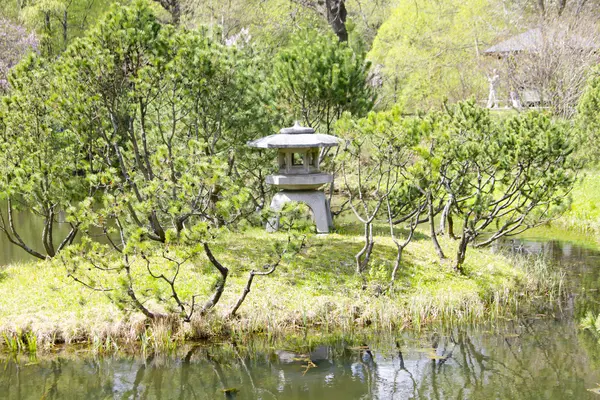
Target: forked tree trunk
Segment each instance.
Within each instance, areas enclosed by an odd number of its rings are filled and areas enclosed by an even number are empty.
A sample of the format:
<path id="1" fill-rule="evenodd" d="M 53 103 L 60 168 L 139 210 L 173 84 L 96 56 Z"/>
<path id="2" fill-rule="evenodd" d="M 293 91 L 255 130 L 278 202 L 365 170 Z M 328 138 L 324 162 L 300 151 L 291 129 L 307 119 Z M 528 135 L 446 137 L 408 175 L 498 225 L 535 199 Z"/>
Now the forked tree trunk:
<path id="1" fill-rule="evenodd" d="M 357 274 L 361 274 L 365 270 L 369 263 L 373 248 L 374 245 L 372 221 L 365 223 L 365 232 L 364 237 L 365 243 L 363 248 L 357 253 L 355 257 L 356 263 L 356 270 Z"/>
<path id="2" fill-rule="evenodd" d="M 414 217 L 414 221 L 411 221 L 409 229 L 410 229 L 408 236 L 404 242 L 399 242 L 396 237 L 394 233 L 394 224 L 393 217 L 389 201 L 390 198 L 386 199 L 388 212 L 388 221 L 390 229 L 390 235 L 397 248 L 397 252 L 394 267 L 392 271 L 391 280 L 392 286 L 395 281 L 401 262 L 404 248 L 411 242 L 415 231 L 419 223 L 419 218 L 420 214 L 423 209 L 420 206 Z"/>
<path id="3" fill-rule="evenodd" d="M 440 220 L 440 227 L 439 231 L 440 235 L 444 235 L 447 233 L 450 238 L 456 239 L 453 228 L 453 220 L 451 212 L 451 207 L 454 201 L 454 197 L 452 195 L 447 202 L 442 212 Z"/>
<path id="4" fill-rule="evenodd" d="M 262 272 L 258 272 L 254 270 L 250 271 L 246 285 L 242 293 L 234 306 L 229 313 L 227 317 L 231 318 L 235 316 L 239 308 L 243 303 L 247 296 L 250 292 L 253 281 L 255 276 L 266 276 L 272 274 L 276 269 L 279 262 L 275 263 L 268 271 Z"/>
<path id="5" fill-rule="evenodd" d="M 228 275 L 229 270 L 218 261 L 214 256 L 208 244 L 204 242 L 203 246 L 206 254 L 209 260 L 213 265 L 217 269 L 221 275 L 211 298 L 208 300 L 200 311 L 200 315 L 204 315 L 211 309 L 216 306 L 220 299 L 225 287 Z"/>
<path id="6" fill-rule="evenodd" d="M 181 7 L 180 0 L 155 0 L 166 10 L 170 13 L 173 25 L 179 25 L 181 17 Z"/>
<path id="7" fill-rule="evenodd" d="M 55 251 L 53 243 L 53 234 L 54 212 L 52 207 L 48 210 L 48 214 L 44 222 L 44 226 L 42 234 L 42 239 L 43 245 L 48 256 L 51 257 L 55 257 Z"/>
<path id="8" fill-rule="evenodd" d="M 4 219 L 4 215 L 0 209 L 0 231 L 4 232 L 6 237 L 10 243 L 20 247 L 28 253 L 33 256 L 43 260 L 47 256 L 36 251 L 32 248 L 27 245 L 22 239 L 16 229 L 14 222 L 13 214 L 12 201 L 10 197 L 7 200 L 7 216 L 8 220 L 7 223 Z"/>
<path id="9" fill-rule="evenodd" d="M 345 0 L 292 0 L 296 3 L 313 10 L 325 17 L 331 28 L 338 38 L 340 42 L 348 42 L 348 33 L 346 25 L 347 13 L 345 5 Z M 158 1 L 167 1 L 165 0 L 155 0 Z"/>

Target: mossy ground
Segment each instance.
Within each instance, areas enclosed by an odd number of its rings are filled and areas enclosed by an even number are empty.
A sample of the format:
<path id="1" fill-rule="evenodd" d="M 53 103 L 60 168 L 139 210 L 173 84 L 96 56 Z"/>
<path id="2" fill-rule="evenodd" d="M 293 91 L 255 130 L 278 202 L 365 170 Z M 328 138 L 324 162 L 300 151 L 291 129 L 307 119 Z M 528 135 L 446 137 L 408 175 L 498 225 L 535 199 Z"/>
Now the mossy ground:
<path id="1" fill-rule="evenodd" d="M 186 339 L 224 335 L 237 335 L 249 333 L 292 334 L 309 327 L 325 331 L 352 330 L 367 326 L 371 329 L 398 329 L 436 323 L 484 322 L 512 315 L 533 299 L 556 297 L 559 276 L 550 272 L 544 263 L 521 260 L 486 250 L 469 249 L 464 276 L 453 271 L 451 260 L 441 261 L 437 258 L 429 237 L 420 231 L 405 251 L 399 276 L 392 290 L 387 290 L 396 250 L 384 227 L 379 227 L 370 270 L 362 278 L 355 273 L 354 255 L 362 246 L 359 226 L 354 223 L 340 223 L 335 233 L 324 236 L 309 236 L 304 249 L 289 263 L 284 263 L 270 276 L 256 278 L 251 291 L 234 320 L 224 318 L 242 292 L 250 269 L 259 269 L 273 260 L 267 251 L 274 240 L 287 240 L 284 233 L 269 234 L 255 227 L 243 233 L 232 233 L 225 244 L 213 247 L 215 254 L 231 271 L 227 286 L 220 302 L 210 314 L 189 324 L 149 329 L 141 313 L 125 311 L 113 304 L 104 293 L 92 291 L 72 280 L 61 263 L 39 262 L 14 265 L 3 268 L 0 277 L 0 330 L 10 337 L 16 333 L 33 332 L 40 344 L 60 341 L 105 343 L 109 338 L 136 341 Z M 200 260 L 181 274 L 178 285 L 183 295 L 200 294 L 208 298 L 216 277 L 207 261 Z M 456 243 L 450 240 L 441 239 L 448 256 L 452 258 Z M 140 281 L 144 275 L 141 266 L 137 272 Z"/>

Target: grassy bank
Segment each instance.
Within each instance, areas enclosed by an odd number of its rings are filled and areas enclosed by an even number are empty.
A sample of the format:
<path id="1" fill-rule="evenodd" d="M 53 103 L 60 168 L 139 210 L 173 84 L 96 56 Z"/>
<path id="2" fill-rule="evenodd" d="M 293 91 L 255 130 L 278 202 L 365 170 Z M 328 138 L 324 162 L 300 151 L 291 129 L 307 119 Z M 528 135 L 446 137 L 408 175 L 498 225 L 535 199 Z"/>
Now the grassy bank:
<path id="1" fill-rule="evenodd" d="M 536 312 L 528 307 L 533 302 L 549 304 L 559 296 L 561 277 L 540 260 L 528 261 L 493 253 L 489 250 L 469 250 L 464 277 L 452 271 L 451 262 L 440 262 L 428 237 L 421 232 L 405 251 L 401 272 L 393 290 L 387 290 L 396 249 L 382 227 L 377 238 L 371 270 L 362 278 L 355 275 L 354 255 L 362 246 L 355 224 L 341 225 L 335 234 L 308 237 L 306 246 L 293 262 L 280 265 L 274 274 L 266 277 L 256 277 L 252 290 L 235 319 L 229 321 L 224 317 L 242 292 L 249 270 L 259 268 L 270 260 L 266 250 L 273 240 L 286 240 L 285 234 L 268 234 L 258 228 L 242 234 L 232 234 L 227 246 L 215 247 L 216 256 L 232 271 L 220 304 L 210 314 L 186 324 L 170 323 L 148 326 L 140 313 L 122 310 L 111 302 L 105 294 L 91 291 L 67 277 L 65 269 L 59 263 L 42 262 L 10 266 L 2 269 L 0 279 L 0 335 L 9 347 L 26 346 L 28 341 L 40 348 L 47 347 L 56 342 L 85 342 L 97 347 L 107 347 L 114 341 L 140 343 L 144 346 L 168 347 L 171 342 L 215 336 L 233 336 L 259 332 L 271 335 L 292 334 L 307 328 L 329 331 L 339 330 L 350 331 L 366 327 L 370 329 L 397 329 L 437 323 L 487 322 L 525 312 Z M 216 279 L 207 261 L 182 275 L 178 284 L 183 294 L 201 293 L 207 298 Z M 456 243 L 442 238 L 442 244 L 451 257 Z M 160 305 L 148 304 L 156 309 Z M 21 337 L 21 344 L 14 341 Z"/>
<path id="2" fill-rule="evenodd" d="M 590 170 L 584 172 L 581 180 L 577 182 L 572 192 L 572 196 L 573 200 L 570 208 L 557 222 L 558 225 L 575 231 L 589 233 L 600 233 L 600 170 Z"/>

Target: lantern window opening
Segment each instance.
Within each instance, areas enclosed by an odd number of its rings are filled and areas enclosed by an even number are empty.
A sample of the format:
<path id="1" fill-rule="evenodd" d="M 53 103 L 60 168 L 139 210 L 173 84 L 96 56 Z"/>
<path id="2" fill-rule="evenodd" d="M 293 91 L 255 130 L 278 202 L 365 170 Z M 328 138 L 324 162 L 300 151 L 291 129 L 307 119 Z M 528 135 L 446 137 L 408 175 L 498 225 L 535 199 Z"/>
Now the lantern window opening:
<path id="1" fill-rule="evenodd" d="M 292 156 L 292 166 L 296 167 L 297 166 L 304 166 L 304 160 L 303 153 L 300 153 L 294 152 Z"/>

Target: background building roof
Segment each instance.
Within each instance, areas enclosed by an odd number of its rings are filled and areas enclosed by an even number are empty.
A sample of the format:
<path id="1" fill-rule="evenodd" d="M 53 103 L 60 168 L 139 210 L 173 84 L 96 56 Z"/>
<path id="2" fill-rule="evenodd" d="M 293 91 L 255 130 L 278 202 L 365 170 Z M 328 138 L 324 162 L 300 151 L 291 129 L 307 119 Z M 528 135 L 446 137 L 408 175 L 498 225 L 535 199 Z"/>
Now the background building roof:
<path id="1" fill-rule="evenodd" d="M 569 35 L 566 29 L 551 29 L 543 30 L 538 27 L 512 37 L 493 46 L 485 50 L 484 53 L 489 55 L 500 54 L 505 54 L 526 51 L 536 51 L 544 47 L 544 44 L 565 44 L 573 48 L 588 49 L 596 49 L 600 47 L 594 40 L 586 38 L 573 34 Z"/>

